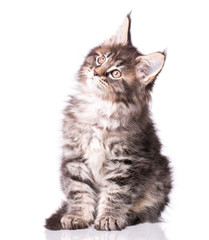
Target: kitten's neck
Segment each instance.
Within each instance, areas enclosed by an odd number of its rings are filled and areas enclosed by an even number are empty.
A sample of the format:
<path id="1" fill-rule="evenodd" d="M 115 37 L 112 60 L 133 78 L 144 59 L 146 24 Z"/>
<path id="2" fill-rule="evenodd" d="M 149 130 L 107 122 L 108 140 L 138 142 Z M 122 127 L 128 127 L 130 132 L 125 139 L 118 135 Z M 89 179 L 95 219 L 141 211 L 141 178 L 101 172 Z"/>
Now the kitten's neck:
<path id="1" fill-rule="evenodd" d="M 77 104 L 72 104 L 74 114 L 79 121 L 87 124 L 94 125 L 99 125 L 103 128 L 107 128 L 114 129 L 120 127 L 125 127 L 129 125 L 131 121 L 140 122 L 143 124 L 143 119 L 149 118 L 149 110 L 147 105 L 142 107 L 140 104 L 126 104 L 122 102 L 114 102 L 109 100 L 105 100 L 95 95 L 90 94 L 87 92 L 81 94 L 77 94 L 74 98 Z"/>

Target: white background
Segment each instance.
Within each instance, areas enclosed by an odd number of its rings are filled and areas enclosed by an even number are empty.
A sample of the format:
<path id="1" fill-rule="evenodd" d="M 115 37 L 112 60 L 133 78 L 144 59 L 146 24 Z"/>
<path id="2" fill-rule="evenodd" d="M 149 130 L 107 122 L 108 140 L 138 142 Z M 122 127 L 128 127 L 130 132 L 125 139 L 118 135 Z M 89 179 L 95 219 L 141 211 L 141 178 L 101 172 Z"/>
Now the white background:
<path id="1" fill-rule="evenodd" d="M 131 1 L 115 1 L 111 0 L 95 1 L 74 1 L 52 0 L 20 1 L 0 0 L 0 145 L 0 238 L 5 240 L 10 239 L 62 240 L 81 239 L 115 240 L 119 239 L 156 240 L 209 239 L 208 227 L 209 201 L 208 193 L 209 173 L 209 156 L 208 152 L 209 124 L 209 76 L 208 71 L 209 57 L 209 17 L 207 1 L 155 1 Z M 74 76 L 88 51 L 93 47 L 99 44 L 114 33 L 126 14 L 132 10 L 132 36 L 133 44 L 142 52 L 146 54 L 157 51 L 168 49 L 166 64 L 155 85 L 152 104 L 153 117 L 159 130 L 159 135 L 164 145 L 163 151 L 171 160 L 174 174 L 174 188 L 171 195 L 171 203 L 163 215 L 166 221 L 161 224 L 146 224 L 130 227 L 121 232 L 98 232 L 93 229 L 76 231 L 62 231 L 54 232 L 46 231 L 43 227 L 44 221 L 60 204 L 63 195 L 60 190 L 59 177 L 59 166 L 61 151 L 61 127 L 62 111 L 66 97 L 72 89 Z"/>

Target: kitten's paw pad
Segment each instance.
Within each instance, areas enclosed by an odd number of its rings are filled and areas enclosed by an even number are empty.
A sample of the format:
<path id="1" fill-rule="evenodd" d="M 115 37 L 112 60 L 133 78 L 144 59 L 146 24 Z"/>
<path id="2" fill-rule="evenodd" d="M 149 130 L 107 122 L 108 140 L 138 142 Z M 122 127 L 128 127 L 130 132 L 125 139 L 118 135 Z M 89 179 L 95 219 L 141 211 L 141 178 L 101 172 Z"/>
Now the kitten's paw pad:
<path id="1" fill-rule="evenodd" d="M 95 229 L 103 231 L 104 231 L 121 230 L 125 228 L 126 226 L 124 222 L 119 218 L 117 218 L 110 216 L 102 216 L 102 217 L 97 220 L 96 220 L 94 225 Z"/>
<path id="2" fill-rule="evenodd" d="M 88 222 L 84 219 L 82 217 L 70 215 L 64 215 L 61 220 L 62 228 L 65 229 L 70 229 L 74 230 L 77 229 L 81 229 L 88 228 L 89 226 Z"/>

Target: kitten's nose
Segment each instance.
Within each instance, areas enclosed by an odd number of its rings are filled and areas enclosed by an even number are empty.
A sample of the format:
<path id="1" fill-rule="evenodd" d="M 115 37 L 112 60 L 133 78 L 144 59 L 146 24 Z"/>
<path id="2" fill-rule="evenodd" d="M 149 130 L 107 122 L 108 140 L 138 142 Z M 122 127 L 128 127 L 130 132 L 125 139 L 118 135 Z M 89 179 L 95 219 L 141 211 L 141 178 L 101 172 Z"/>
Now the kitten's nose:
<path id="1" fill-rule="evenodd" d="M 95 69 L 94 72 L 94 76 L 100 76 L 100 75 Z"/>

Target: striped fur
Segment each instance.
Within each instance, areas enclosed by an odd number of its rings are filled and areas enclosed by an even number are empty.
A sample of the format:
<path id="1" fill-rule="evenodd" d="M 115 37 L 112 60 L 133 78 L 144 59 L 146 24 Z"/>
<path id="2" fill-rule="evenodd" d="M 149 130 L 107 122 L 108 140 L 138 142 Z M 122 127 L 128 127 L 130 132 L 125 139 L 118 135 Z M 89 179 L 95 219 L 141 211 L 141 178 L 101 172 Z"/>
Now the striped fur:
<path id="1" fill-rule="evenodd" d="M 158 221 L 161 213 L 169 201 L 168 195 L 171 189 L 171 172 L 168 159 L 161 154 L 161 144 L 158 138 L 152 121 L 150 117 L 149 105 L 150 91 L 157 75 L 161 70 L 164 63 L 160 64 L 161 58 L 160 53 L 149 58 L 143 61 L 143 55 L 133 46 L 128 38 L 123 38 L 128 42 L 117 44 L 106 42 L 89 53 L 79 71 L 77 92 L 70 97 L 68 104 L 64 111 L 63 132 L 64 142 L 61 169 L 61 180 L 62 188 L 66 196 L 66 201 L 58 211 L 46 220 L 46 227 L 53 230 L 62 229 L 73 229 L 86 228 L 92 224 L 99 230 L 120 230 L 129 225 L 145 222 L 153 222 Z M 118 79 L 113 79 L 112 71 L 115 69 L 123 75 Z M 107 58 L 102 66 L 97 63 L 98 55 Z M 130 36 L 129 30 L 124 32 Z M 142 79 L 148 79 L 148 84 Z M 148 69 L 154 65 L 155 69 Z M 153 60 L 155 56 L 159 58 Z"/>

